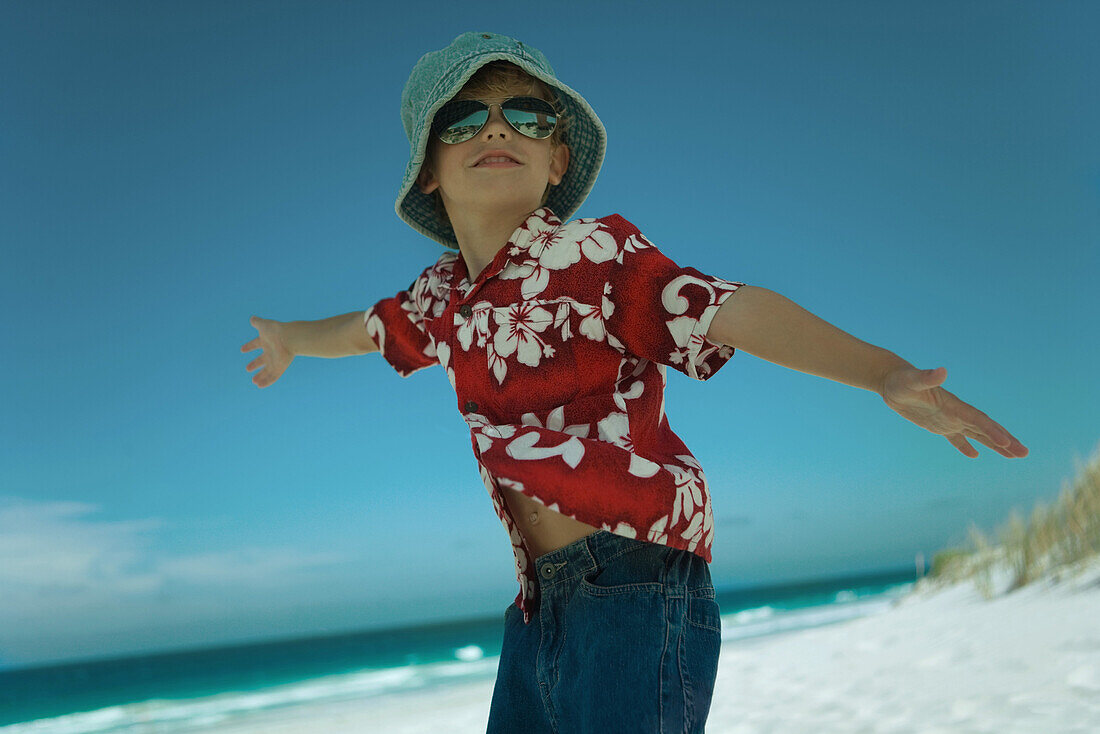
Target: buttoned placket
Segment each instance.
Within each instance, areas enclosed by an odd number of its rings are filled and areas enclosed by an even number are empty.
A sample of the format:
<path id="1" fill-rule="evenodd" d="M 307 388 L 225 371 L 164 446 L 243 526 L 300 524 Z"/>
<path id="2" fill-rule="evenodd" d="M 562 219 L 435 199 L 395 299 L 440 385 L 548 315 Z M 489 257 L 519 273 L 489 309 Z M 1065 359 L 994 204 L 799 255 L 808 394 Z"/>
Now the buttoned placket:
<path id="1" fill-rule="evenodd" d="M 525 247 L 531 235 L 530 231 L 521 227 L 497 253 L 492 261 L 478 276 L 463 297 L 460 286 L 463 280 L 469 282 L 469 271 L 460 252 L 457 256 L 456 261 L 451 270 L 449 283 L 448 308 L 444 311 L 447 316 L 448 340 L 450 344 L 458 344 L 455 334 L 457 327 L 451 314 L 456 313 L 464 319 L 470 319 L 473 314 L 472 300 L 484 284 L 497 275 L 509 261 L 511 249 L 517 247 Z M 513 525 L 517 524 L 499 486 L 494 479 L 492 488 L 496 496 L 496 500 Z M 536 573 L 533 564 L 535 557 L 523 541 L 523 552 L 527 558 L 528 573 Z M 467 400 L 462 406 L 464 414 L 478 413 L 480 407 L 474 400 Z M 451 351 L 452 365 L 467 356 L 466 350 L 456 348 Z M 481 453 L 475 439 L 473 446 L 476 459 L 481 464 Z M 466 274 L 460 278 L 458 274 L 458 260 L 462 260 L 461 270 Z M 551 577 L 558 569 L 551 567 L 549 573 Z M 456 389 L 458 385 L 458 371 L 456 365 Z M 529 612 L 525 612 L 525 623 L 529 618 Z"/>
<path id="2" fill-rule="evenodd" d="M 509 262 L 511 249 L 525 247 L 531 235 L 531 231 L 525 227 L 526 221 L 513 234 L 506 244 L 498 251 L 491 262 L 479 274 L 465 295 L 461 295 L 461 285 L 463 281 L 469 283 L 469 270 L 460 251 L 456 256 L 456 260 L 450 271 L 448 308 L 447 313 L 452 311 L 467 320 L 473 316 L 472 299 L 485 284 L 499 273 Z M 456 345 L 454 320 L 452 315 L 448 320 L 448 343 Z M 467 414 L 478 412 L 479 406 L 474 400 L 467 400 L 463 405 L 463 412 Z M 465 350 L 452 349 L 452 364 L 465 357 Z M 461 270 L 465 273 L 460 280 L 457 272 L 459 260 L 462 264 Z"/>
<path id="3" fill-rule="evenodd" d="M 482 271 L 465 296 L 461 295 L 461 282 L 469 282 L 468 270 L 460 252 L 450 274 L 448 307 L 446 311 L 447 316 L 448 340 L 450 344 L 457 345 L 458 341 L 454 334 L 457 328 L 454 322 L 453 314 L 455 313 L 467 320 L 473 316 L 473 309 L 469 302 L 488 278 L 500 270 L 502 266 L 497 263 L 502 253 L 498 252 L 493 262 Z M 452 364 L 456 371 L 456 388 L 460 369 L 456 363 L 469 357 L 466 350 L 452 348 L 451 355 Z M 468 400 L 461 406 L 464 414 L 478 413 L 480 406 L 474 400 Z M 462 269 L 466 274 L 460 279 L 457 273 L 458 261 L 462 261 Z"/>
<path id="4" fill-rule="evenodd" d="M 451 360 L 456 376 L 456 388 L 458 387 L 461 368 L 458 363 L 466 360 L 470 356 L 467 351 L 457 348 L 458 342 L 455 333 L 458 327 L 454 322 L 453 314 L 456 313 L 467 321 L 473 314 L 473 309 L 469 302 L 485 280 L 481 276 L 489 276 L 488 270 L 495 266 L 489 265 L 479 276 L 478 280 L 472 286 L 465 296 L 461 296 L 460 280 L 452 268 L 449 298 L 447 327 L 449 331 L 448 342 L 456 347 L 451 350 Z M 467 400 L 462 406 L 463 414 L 474 414 L 479 412 L 479 404 L 472 400 Z M 468 276 L 464 276 L 463 280 L 468 281 Z M 464 262 L 462 270 L 466 270 Z M 459 253 L 458 260 L 462 257 Z"/>
<path id="5" fill-rule="evenodd" d="M 463 279 L 469 284 L 469 272 L 464 259 L 459 251 L 450 273 L 448 285 L 448 304 L 445 315 L 448 332 L 448 343 L 457 344 L 453 314 L 456 313 L 464 319 L 470 319 L 473 314 L 472 300 L 482 287 L 505 267 L 509 261 L 513 248 L 525 250 L 533 234 L 528 219 L 495 255 L 493 261 L 483 269 L 464 296 L 460 287 Z M 535 556 L 523 540 L 523 550 L 527 558 L 528 573 L 541 573 L 544 578 L 551 579 L 563 564 L 550 565 L 540 570 L 533 567 Z M 515 525 L 517 521 L 512 515 L 508 504 L 504 501 L 500 487 L 494 480 L 493 487 L 503 510 Z M 451 352 L 451 361 L 456 371 L 456 389 L 459 383 L 457 362 L 468 355 L 465 350 L 453 348 Z M 480 407 L 474 400 L 468 400 L 462 405 L 464 414 L 478 413 Z M 479 464 L 481 461 L 480 449 L 474 440 L 474 452 Z M 458 274 L 458 260 L 462 261 L 461 269 L 466 274 L 460 278 Z M 525 614 L 525 622 L 530 618 L 528 610 Z"/>

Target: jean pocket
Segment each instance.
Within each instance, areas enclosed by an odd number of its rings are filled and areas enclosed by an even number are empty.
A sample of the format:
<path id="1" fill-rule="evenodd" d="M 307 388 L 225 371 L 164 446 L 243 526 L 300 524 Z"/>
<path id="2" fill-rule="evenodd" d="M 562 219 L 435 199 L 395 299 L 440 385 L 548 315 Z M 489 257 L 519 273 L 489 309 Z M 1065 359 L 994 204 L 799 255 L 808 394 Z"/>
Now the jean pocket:
<path id="1" fill-rule="evenodd" d="M 720 608 L 714 596 L 713 587 L 703 587 L 703 588 L 691 590 L 688 596 L 688 613 L 687 618 L 689 623 L 698 627 L 709 630 L 721 635 L 721 625 Z"/>
<path id="2" fill-rule="evenodd" d="M 664 591 L 663 577 L 670 548 L 658 544 L 639 542 L 638 546 L 615 557 L 602 566 L 582 576 L 579 585 L 581 591 L 591 596 L 604 596 L 628 593 L 659 593 Z"/>
<path id="3" fill-rule="evenodd" d="M 712 587 L 689 590 L 687 621 L 684 650 L 685 656 L 681 668 L 686 692 L 690 691 L 691 709 L 687 712 L 686 731 L 701 732 L 708 716 L 718 670 L 722 643 L 721 634 L 721 623 L 718 604 L 714 598 Z"/>

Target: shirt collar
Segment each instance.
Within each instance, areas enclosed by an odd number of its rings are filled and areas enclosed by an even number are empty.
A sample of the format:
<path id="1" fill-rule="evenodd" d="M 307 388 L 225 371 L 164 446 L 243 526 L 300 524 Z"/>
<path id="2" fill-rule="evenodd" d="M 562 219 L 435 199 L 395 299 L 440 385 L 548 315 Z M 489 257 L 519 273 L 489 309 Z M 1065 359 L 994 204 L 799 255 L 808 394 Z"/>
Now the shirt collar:
<path id="1" fill-rule="evenodd" d="M 448 288 L 455 288 L 463 299 L 468 298 L 480 285 L 501 271 L 511 260 L 523 257 L 536 237 L 548 235 L 561 226 L 561 221 L 548 206 L 543 206 L 531 213 L 528 217 L 513 233 L 506 244 L 499 250 L 493 260 L 479 276 L 479 282 L 472 286 L 468 284 L 469 290 L 463 294 L 461 283 L 468 278 L 468 271 L 460 252 L 456 252 L 454 264 L 446 284 Z"/>

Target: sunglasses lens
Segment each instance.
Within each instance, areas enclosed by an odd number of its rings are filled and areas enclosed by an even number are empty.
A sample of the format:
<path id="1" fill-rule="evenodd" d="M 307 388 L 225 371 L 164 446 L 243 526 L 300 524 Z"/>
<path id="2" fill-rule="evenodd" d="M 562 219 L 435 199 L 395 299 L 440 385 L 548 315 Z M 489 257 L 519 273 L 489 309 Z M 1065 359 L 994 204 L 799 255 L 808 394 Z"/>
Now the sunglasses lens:
<path id="1" fill-rule="evenodd" d="M 514 128 L 525 136 L 536 139 L 542 139 L 551 135 L 555 127 L 557 116 L 553 107 L 546 101 L 538 98 L 528 97 L 519 97 L 508 101 L 503 108 L 504 116 Z"/>
<path id="2" fill-rule="evenodd" d="M 433 130 L 444 143 L 454 144 L 463 142 L 473 137 L 478 132 L 488 119 L 488 112 L 485 105 L 475 100 L 449 102 L 438 111 L 433 122 Z"/>
<path id="3" fill-rule="evenodd" d="M 431 129 L 443 143 L 455 144 L 467 141 L 476 135 L 488 120 L 489 112 L 485 104 L 477 100 L 461 100 L 448 102 L 437 112 Z M 553 106 L 545 100 L 533 97 L 515 97 L 504 103 L 502 111 L 511 126 L 526 137 L 542 140 L 552 134 L 556 124 L 557 114 Z"/>

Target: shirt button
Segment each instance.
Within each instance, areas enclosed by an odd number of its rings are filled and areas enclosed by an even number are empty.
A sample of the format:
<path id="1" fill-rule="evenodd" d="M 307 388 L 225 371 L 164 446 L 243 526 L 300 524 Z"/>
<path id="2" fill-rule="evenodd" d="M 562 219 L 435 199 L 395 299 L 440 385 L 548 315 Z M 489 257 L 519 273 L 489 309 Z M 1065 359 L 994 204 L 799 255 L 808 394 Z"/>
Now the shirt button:
<path id="1" fill-rule="evenodd" d="M 468 304 L 463 304 L 459 309 L 459 313 L 465 318 L 469 318 L 472 314 L 472 307 Z"/>
<path id="2" fill-rule="evenodd" d="M 476 412 L 478 408 L 477 402 L 472 401 L 466 401 L 464 408 L 466 412 Z"/>

